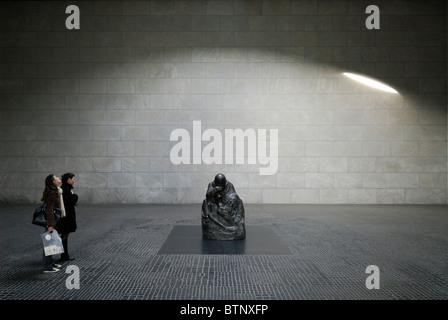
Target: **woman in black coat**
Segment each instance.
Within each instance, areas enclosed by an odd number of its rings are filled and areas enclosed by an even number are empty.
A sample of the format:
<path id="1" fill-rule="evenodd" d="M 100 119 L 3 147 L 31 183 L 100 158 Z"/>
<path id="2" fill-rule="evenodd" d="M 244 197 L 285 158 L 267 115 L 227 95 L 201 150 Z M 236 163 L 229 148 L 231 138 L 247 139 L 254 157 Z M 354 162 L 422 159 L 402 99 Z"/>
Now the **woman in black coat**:
<path id="1" fill-rule="evenodd" d="M 59 221 L 58 227 L 58 231 L 61 235 L 61 237 L 64 249 L 64 253 L 61 254 L 61 262 L 72 260 L 74 259 L 69 256 L 68 249 L 68 238 L 69 234 L 76 231 L 77 227 L 76 221 L 75 206 L 78 200 L 78 196 L 74 192 L 73 187 L 76 178 L 74 173 L 66 173 L 62 175 L 62 185 L 61 187 L 63 191 L 62 195 L 65 209 L 66 216 Z"/>

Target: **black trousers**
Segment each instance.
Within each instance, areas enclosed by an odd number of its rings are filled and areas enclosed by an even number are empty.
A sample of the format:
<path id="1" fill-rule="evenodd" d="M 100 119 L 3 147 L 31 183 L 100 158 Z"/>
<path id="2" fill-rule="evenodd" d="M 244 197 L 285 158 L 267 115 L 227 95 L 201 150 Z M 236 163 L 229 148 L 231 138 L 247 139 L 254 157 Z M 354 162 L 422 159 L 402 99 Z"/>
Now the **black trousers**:
<path id="1" fill-rule="evenodd" d="M 61 234 L 61 238 L 64 250 L 64 253 L 61 254 L 61 259 L 65 259 L 69 258 L 68 249 L 68 239 L 69 233 L 65 234 Z"/>

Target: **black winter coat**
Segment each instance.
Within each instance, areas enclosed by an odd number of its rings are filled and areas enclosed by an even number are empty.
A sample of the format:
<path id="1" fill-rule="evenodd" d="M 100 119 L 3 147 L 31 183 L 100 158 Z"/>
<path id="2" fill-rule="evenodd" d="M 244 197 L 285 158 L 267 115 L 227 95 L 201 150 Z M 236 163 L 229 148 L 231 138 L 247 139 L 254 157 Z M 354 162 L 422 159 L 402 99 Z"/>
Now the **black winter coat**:
<path id="1" fill-rule="evenodd" d="M 67 234 L 73 232 L 75 232 L 77 228 L 76 219 L 75 206 L 78 200 L 78 196 L 72 192 L 73 186 L 69 184 L 64 184 L 60 187 L 63 191 L 63 199 L 65 210 L 66 216 L 60 220 L 58 228 L 58 232 L 62 234 Z"/>

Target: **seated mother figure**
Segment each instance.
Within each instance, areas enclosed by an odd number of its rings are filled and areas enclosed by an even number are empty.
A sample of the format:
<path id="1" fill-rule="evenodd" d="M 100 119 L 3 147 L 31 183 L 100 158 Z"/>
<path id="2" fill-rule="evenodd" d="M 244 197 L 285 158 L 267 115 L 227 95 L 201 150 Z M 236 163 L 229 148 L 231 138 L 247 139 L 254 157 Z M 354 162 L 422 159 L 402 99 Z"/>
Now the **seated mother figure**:
<path id="1" fill-rule="evenodd" d="M 212 182 L 209 183 L 206 194 L 206 198 L 203 202 L 202 207 L 202 230 L 204 239 L 215 240 L 240 240 L 245 238 L 245 215 L 243 202 L 238 196 L 232 183 L 228 181 L 223 174 L 217 174 Z"/>

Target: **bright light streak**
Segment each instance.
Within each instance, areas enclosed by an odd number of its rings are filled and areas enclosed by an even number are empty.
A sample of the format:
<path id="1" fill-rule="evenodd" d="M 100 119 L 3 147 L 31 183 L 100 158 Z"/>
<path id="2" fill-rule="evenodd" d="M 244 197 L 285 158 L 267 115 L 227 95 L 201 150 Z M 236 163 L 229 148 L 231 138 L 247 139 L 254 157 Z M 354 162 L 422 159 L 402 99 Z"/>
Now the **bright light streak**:
<path id="1" fill-rule="evenodd" d="M 343 73 L 345 76 L 350 78 L 365 85 L 384 91 L 397 94 L 398 92 L 394 89 L 378 81 L 362 76 L 350 73 Z"/>

